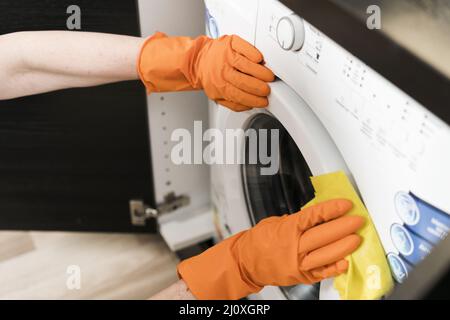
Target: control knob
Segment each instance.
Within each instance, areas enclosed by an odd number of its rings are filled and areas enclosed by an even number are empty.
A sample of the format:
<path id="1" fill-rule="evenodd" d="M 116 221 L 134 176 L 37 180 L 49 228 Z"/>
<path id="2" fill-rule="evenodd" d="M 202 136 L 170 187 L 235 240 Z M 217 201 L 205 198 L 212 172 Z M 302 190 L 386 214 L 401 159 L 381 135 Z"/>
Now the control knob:
<path id="1" fill-rule="evenodd" d="M 294 14 L 282 17 L 278 22 L 277 26 L 276 31 L 277 40 L 281 48 L 287 51 L 297 51 L 301 49 L 303 45 L 305 38 L 304 21 L 298 16 Z"/>

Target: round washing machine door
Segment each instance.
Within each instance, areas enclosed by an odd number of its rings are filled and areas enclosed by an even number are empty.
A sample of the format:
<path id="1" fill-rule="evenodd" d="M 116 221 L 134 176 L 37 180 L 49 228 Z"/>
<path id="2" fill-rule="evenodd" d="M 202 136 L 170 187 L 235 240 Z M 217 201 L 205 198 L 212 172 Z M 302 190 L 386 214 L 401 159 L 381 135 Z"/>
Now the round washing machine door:
<path id="1" fill-rule="evenodd" d="M 310 180 L 311 176 L 342 170 L 348 173 L 346 164 L 326 129 L 305 102 L 289 87 L 280 80 L 271 84 L 271 94 L 269 98 L 269 107 L 241 113 L 232 112 L 219 106 L 215 115 L 214 126 L 226 135 L 227 129 L 242 129 L 234 137 L 237 143 L 232 146 L 240 152 L 240 163 L 217 165 L 215 169 L 220 171 L 222 199 L 227 203 L 222 207 L 221 222 L 230 235 L 247 229 L 268 216 L 294 213 L 314 197 L 314 191 Z M 290 287 L 267 287 L 250 298 L 275 299 L 317 299 L 319 295 L 318 286 L 308 286 L 301 285 Z M 274 165 L 257 157 L 257 161 L 251 160 L 255 153 L 259 153 L 262 147 L 262 154 L 270 155 L 270 159 L 277 159 L 277 170 L 264 170 Z M 274 130 L 278 131 L 278 136 L 269 134 Z"/>

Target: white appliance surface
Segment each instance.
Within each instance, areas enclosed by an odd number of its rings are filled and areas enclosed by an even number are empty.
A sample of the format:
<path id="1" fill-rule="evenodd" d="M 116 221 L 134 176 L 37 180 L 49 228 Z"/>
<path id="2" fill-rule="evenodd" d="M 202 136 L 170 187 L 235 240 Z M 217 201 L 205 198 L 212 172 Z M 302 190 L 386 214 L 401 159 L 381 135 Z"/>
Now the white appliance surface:
<path id="1" fill-rule="evenodd" d="M 398 194 L 411 192 L 446 213 L 450 213 L 450 199 L 448 195 L 450 176 L 450 128 L 426 109 L 312 26 L 305 21 L 305 42 L 302 49 L 296 52 L 282 50 L 278 45 L 273 32 L 273 23 L 280 18 L 293 13 L 277 1 L 260 1 L 256 39 L 256 46 L 264 53 L 267 63 L 281 79 L 298 93 L 314 111 L 330 133 L 344 158 L 356 182 L 357 187 L 372 217 L 386 253 L 399 253 L 392 240 L 391 227 L 396 223 L 403 224 L 396 211 L 395 200 Z"/>
<path id="2" fill-rule="evenodd" d="M 225 35 L 230 35 L 234 34 L 239 36 L 251 43 L 254 44 L 254 40 L 256 28 L 258 1 L 260 0 L 225 0 L 206 0 L 205 2 L 208 10 L 206 19 L 207 25 L 207 30 L 211 33 L 210 36 L 215 37 Z M 217 27 L 218 34 L 214 32 Z"/>
<path id="3" fill-rule="evenodd" d="M 259 0 L 255 39 L 250 39 L 263 53 L 267 64 L 283 82 L 292 88 L 315 114 L 329 134 L 338 150 L 336 154 L 342 156 L 358 190 L 370 213 L 386 252 L 390 254 L 399 254 L 390 234 L 393 224 L 403 224 L 395 208 L 395 196 L 410 192 L 448 214 L 450 210 L 449 184 L 450 178 L 450 127 L 358 59 L 352 55 L 306 21 L 304 21 L 304 44 L 300 51 L 285 51 L 278 45 L 276 30 L 279 19 L 294 13 L 276 0 Z M 239 175 L 234 178 L 224 174 L 215 174 L 213 168 L 213 202 L 223 208 L 217 208 L 221 215 L 231 213 L 229 206 L 238 203 L 225 198 L 224 188 L 230 183 L 239 191 Z M 235 29 L 252 27 L 247 18 L 241 23 L 239 15 L 232 14 L 220 18 L 233 22 Z M 321 298 L 336 298 L 336 293 L 328 281 L 321 289 Z M 217 125 L 232 116 L 219 109 L 213 115 Z M 216 17 L 219 33 L 228 33 L 228 29 L 221 30 L 221 26 L 230 25 Z M 206 0 L 208 11 L 214 12 L 215 1 Z M 241 31 L 249 35 L 251 31 Z M 223 198 L 217 202 L 217 196 Z"/>

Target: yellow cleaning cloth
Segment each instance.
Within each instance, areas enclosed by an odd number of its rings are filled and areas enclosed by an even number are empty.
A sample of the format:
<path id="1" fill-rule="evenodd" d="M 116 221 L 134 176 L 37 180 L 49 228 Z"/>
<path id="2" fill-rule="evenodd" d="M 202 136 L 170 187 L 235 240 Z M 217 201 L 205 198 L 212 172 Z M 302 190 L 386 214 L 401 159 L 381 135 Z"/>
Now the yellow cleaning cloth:
<path id="1" fill-rule="evenodd" d="M 305 207 L 307 207 L 330 199 L 343 198 L 353 201 L 353 209 L 347 214 L 361 216 L 365 218 L 365 225 L 360 229 L 358 233 L 363 239 L 362 243 L 358 249 L 348 257 L 349 267 L 347 272 L 335 278 L 334 282 L 334 286 L 338 291 L 341 299 L 378 299 L 391 290 L 393 286 L 393 282 L 388 264 L 386 259 L 384 250 L 381 244 L 374 226 L 367 210 L 348 179 L 344 172 L 339 171 L 334 173 L 327 174 L 311 178 L 315 191 L 315 198 L 308 203 Z"/>

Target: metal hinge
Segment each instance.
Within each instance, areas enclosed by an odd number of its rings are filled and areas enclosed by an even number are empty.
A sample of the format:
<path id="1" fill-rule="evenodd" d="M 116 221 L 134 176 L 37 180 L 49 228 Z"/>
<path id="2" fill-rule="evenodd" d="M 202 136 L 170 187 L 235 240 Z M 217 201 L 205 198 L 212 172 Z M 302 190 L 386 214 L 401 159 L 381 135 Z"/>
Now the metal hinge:
<path id="1" fill-rule="evenodd" d="M 130 200 L 130 211 L 131 221 L 132 225 L 139 226 L 145 226 L 147 221 L 150 219 L 155 219 L 162 214 L 174 211 L 179 208 L 189 205 L 190 201 L 189 197 L 185 195 L 176 196 L 174 192 L 171 192 L 164 197 L 164 201 L 155 208 L 150 207 L 141 200 Z"/>

